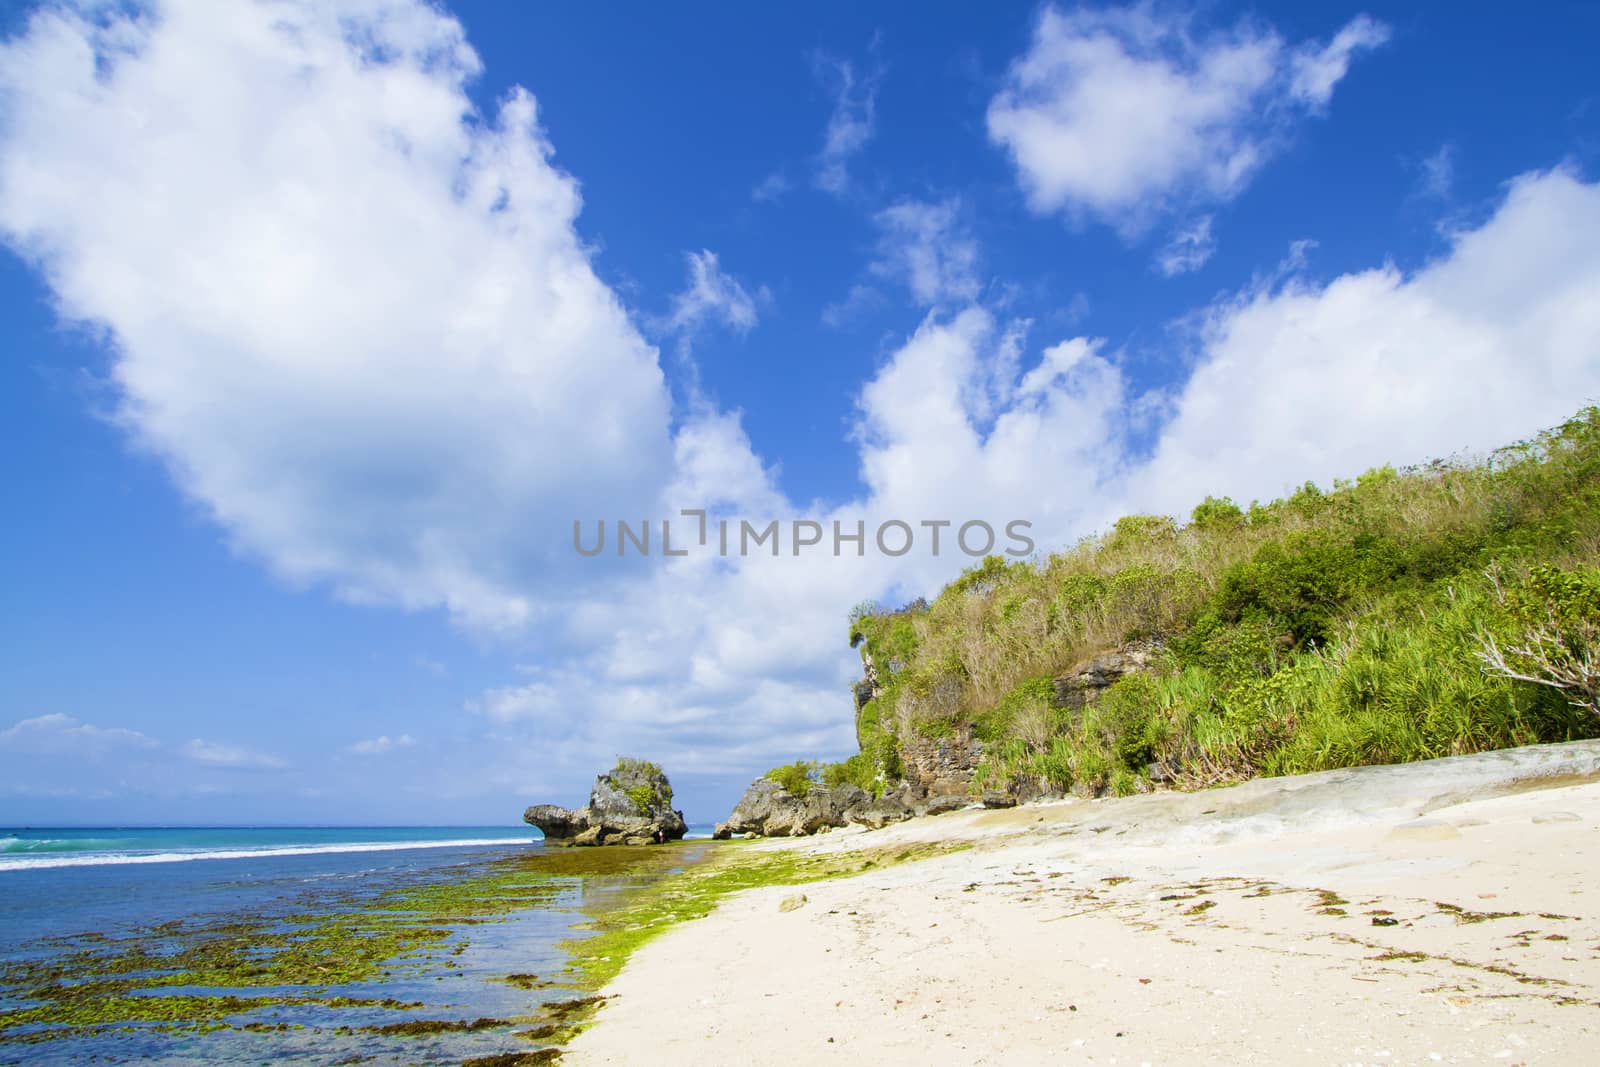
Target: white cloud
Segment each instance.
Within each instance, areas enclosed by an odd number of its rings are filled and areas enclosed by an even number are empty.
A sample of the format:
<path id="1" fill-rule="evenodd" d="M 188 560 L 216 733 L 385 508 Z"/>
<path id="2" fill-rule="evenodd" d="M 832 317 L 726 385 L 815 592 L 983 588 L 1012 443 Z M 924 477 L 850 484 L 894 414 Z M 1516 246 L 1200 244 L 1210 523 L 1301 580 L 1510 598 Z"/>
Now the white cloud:
<path id="1" fill-rule="evenodd" d="M 708 249 L 686 254 L 689 277 L 687 287 L 676 296 L 667 326 L 676 331 L 691 332 L 707 322 L 716 321 L 740 333 L 749 332 L 758 322 L 757 302 L 737 279 L 721 269 L 717 255 Z"/>
<path id="2" fill-rule="evenodd" d="M 976 241 L 960 220 L 960 201 L 952 199 L 937 202 L 901 201 L 876 213 L 874 220 L 880 232 L 876 259 L 869 266 L 874 274 L 905 283 L 918 303 L 928 306 L 954 301 L 968 301 L 976 297 L 981 287 L 976 272 L 978 250 Z"/>
<path id="3" fill-rule="evenodd" d="M 468 710 L 481 713 L 494 720 L 505 722 L 520 719 L 534 719 L 554 715 L 570 707 L 562 702 L 559 692 L 547 683 L 535 682 L 523 685 L 492 688 L 484 693 L 481 698 L 468 704 Z"/>
<path id="4" fill-rule="evenodd" d="M 1563 170 L 1526 174 L 1510 183 L 1504 202 L 1480 228 L 1455 234 L 1449 253 L 1412 273 L 1387 265 L 1316 283 L 1297 273 L 1260 285 L 1210 309 L 1200 328 L 1197 366 L 1175 398 L 1154 457 L 1130 487 L 1137 503 L 1182 512 L 1207 492 L 1268 499 L 1311 477 L 1324 484 L 1387 462 L 1407 463 L 1506 444 L 1559 421 L 1600 394 L 1600 187 Z"/>
<path id="5" fill-rule="evenodd" d="M 1292 78 L 1289 89 L 1292 96 L 1316 108 L 1326 107 L 1338 82 L 1346 75 L 1351 60 L 1355 53 L 1380 47 L 1390 39 L 1390 31 L 1387 25 L 1362 14 L 1346 25 L 1326 47 L 1309 46 L 1295 53 L 1291 60 Z"/>
<path id="6" fill-rule="evenodd" d="M 407 734 L 401 734 L 392 738 L 387 735 L 381 735 L 375 738 L 358 741 L 349 747 L 349 751 L 358 755 L 377 755 L 386 753 L 395 749 L 411 747 L 416 744 L 415 739 Z"/>
<path id="7" fill-rule="evenodd" d="M 463 88 L 479 67 L 455 20 L 411 0 L 266 5 L 175 0 L 157 16 L 47 5 L 0 52 L 0 234 L 47 277 L 62 317 L 106 329 L 122 424 L 225 529 L 236 546 L 296 582 L 328 582 L 350 599 L 447 608 L 473 623 L 504 626 L 533 616 L 561 572 L 571 516 L 650 500 L 667 478 L 669 400 L 655 351 L 641 339 L 615 295 L 597 279 L 576 228 L 577 184 L 553 165 L 531 95 L 513 89 L 492 116 L 476 116 Z"/>
<path id="8" fill-rule="evenodd" d="M 851 62 L 818 55 L 814 65 L 815 75 L 834 92 L 834 104 L 825 130 L 823 145 L 815 160 L 813 181 L 818 188 L 836 195 L 844 194 L 850 186 L 849 164 L 871 139 L 875 130 L 875 115 L 878 74 L 862 75 Z"/>
<path id="9" fill-rule="evenodd" d="M 1011 66 L 1006 85 L 989 104 L 988 128 L 991 139 L 1010 153 L 1030 207 L 1040 214 L 1062 211 L 1072 218 L 1096 217 L 1132 237 L 1173 208 L 1231 200 L 1279 148 L 1299 114 L 1325 106 L 1354 53 L 1382 42 L 1387 29 L 1364 15 L 1353 20 L 1325 48 L 1311 43 L 1291 49 L 1275 31 L 1244 20 L 1229 31 L 1199 37 L 1188 18 L 1143 5 L 1124 9 L 1063 11 L 1049 6 L 1042 13 L 1029 51 Z"/>
<path id="10" fill-rule="evenodd" d="M 192 762 L 211 767 L 272 770 L 283 769 L 288 765 L 278 757 L 240 746 L 194 738 L 177 747 L 179 754 Z"/>
<path id="11" fill-rule="evenodd" d="M 1156 265 L 1163 275 L 1170 277 L 1198 269 L 1208 261 L 1215 251 L 1216 241 L 1212 234 L 1213 215 L 1207 214 L 1178 229 L 1157 255 Z"/>
<path id="12" fill-rule="evenodd" d="M 18 721 L 0 732 L 0 747 L 24 751 L 45 749 L 59 751 L 94 751 L 115 747 L 154 748 L 158 743 L 138 731 L 117 727 L 99 727 L 60 713 L 54 713 Z"/>

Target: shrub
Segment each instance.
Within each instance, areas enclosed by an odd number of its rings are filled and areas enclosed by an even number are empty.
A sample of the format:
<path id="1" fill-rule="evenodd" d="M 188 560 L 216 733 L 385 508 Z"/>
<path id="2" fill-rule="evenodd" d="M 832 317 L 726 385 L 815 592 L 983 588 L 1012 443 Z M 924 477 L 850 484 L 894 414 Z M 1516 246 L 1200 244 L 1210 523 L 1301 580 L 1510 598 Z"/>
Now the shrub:
<path id="1" fill-rule="evenodd" d="M 872 760 L 866 753 L 859 753 L 841 762 L 825 765 L 821 770 L 821 782 L 830 789 L 850 784 L 869 792 L 878 792 L 881 783 Z"/>
<path id="2" fill-rule="evenodd" d="M 1214 529 L 1224 529 L 1240 525 L 1244 520 L 1244 511 L 1228 497 L 1217 498 L 1208 495 L 1203 502 L 1195 507 L 1191 515 L 1191 525 L 1203 530 Z"/>
<path id="3" fill-rule="evenodd" d="M 1532 567 L 1522 581 L 1508 590 L 1502 584 L 1498 569 L 1489 572 L 1496 603 L 1510 615 L 1504 649 L 1492 631 L 1480 630 L 1478 658 L 1493 676 L 1545 687 L 1560 693 L 1573 707 L 1600 721 L 1600 570 L 1566 570 L 1547 565 Z"/>
<path id="4" fill-rule="evenodd" d="M 1100 726 L 1110 751 L 1124 769 L 1142 774 L 1155 757 L 1156 751 L 1166 731 L 1166 723 L 1162 714 L 1160 691 L 1154 679 L 1146 675 L 1135 674 L 1122 677 L 1105 691 L 1096 705 Z"/>
<path id="5" fill-rule="evenodd" d="M 619 755 L 616 764 L 609 773 L 618 786 L 630 799 L 641 816 L 648 816 L 657 800 L 670 809 L 673 798 L 673 791 L 661 767 L 653 762 Z"/>
<path id="6" fill-rule="evenodd" d="M 815 761 L 799 761 L 774 768 L 764 774 L 765 778 L 778 784 L 786 791 L 798 797 L 805 797 L 813 785 L 821 779 L 821 769 Z"/>

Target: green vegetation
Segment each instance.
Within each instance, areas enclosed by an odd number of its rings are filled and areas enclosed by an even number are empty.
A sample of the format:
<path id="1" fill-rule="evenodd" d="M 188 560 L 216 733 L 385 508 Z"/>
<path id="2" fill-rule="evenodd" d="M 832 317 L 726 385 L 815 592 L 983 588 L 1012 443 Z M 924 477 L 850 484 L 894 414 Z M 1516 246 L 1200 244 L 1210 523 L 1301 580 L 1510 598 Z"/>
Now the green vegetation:
<path id="1" fill-rule="evenodd" d="M 617 974 L 635 950 L 677 923 L 704 917 L 726 896 L 748 889 L 774 885 L 796 886 L 965 850 L 971 843 L 950 842 L 912 845 L 896 851 L 886 848 L 852 850 L 844 853 L 813 854 L 791 849 L 769 850 L 743 843 L 724 843 L 713 850 L 707 861 L 669 875 L 622 907 L 609 911 L 588 925 L 593 935 L 564 945 L 573 956 L 574 981 L 585 988 L 599 988 Z"/>
<path id="2" fill-rule="evenodd" d="M 764 777 L 778 784 L 788 792 L 798 797 L 804 797 L 812 787 L 821 780 L 820 765 L 812 761 L 801 761 L 768 770 Z"/>
<path id="3" fill-rule="evenodd" d="M 616 764 L 608 774 L 633 803 L 638 813 L 645 817 L 651 816 L 655 803 L 670 809 L 673 798 L 673 791 L 661 767 L 654 762 L 619 755 Z"/>
<path id="4" fill-rule="evenodd" d="M 947 586 L 934 601 L 891 611 L 864 604 L 850 615 L 850 636 L 878 681 L 857 710 L 858 755 L 808 777 L 882 787 L 901 776 L 900 743 L 914 737 L 973 736 L 985 746 L 975 790 L 1033 783 L 1097 794 L 1148 790 L 1153 777 L 1183 788 L 1362 764 L 1398 762 L 1600 735 L 1600 409 L 1589 408 L 1562 426 L 1475 462 L 1442 461 L 1411 469 L 1380 468 L 1325 491 L 1310 482 L 1285 499 L 1245 507 L 1209 496 L 1184 525 L 1166 516 L 1125 516 L 1107 533 L 1033 562 L 989 557 Z M 1140 651 L 1146 667 L 1125 675 L 1080 708 L 1058 706 L 1053 679 L 1105 652 Z"/>

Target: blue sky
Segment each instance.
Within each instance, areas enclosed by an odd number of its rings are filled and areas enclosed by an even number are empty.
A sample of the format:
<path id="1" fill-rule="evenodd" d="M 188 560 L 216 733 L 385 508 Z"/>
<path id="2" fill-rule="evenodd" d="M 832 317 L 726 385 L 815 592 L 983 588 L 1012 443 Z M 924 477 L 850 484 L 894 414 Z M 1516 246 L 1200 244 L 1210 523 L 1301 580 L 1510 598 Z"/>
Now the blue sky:
<path id="1" fill-rule="evenodd" d="M 1592 74 L 1600 17 L 1590 5 L 1501 5 L 791 6 L 690 13 L 651 5 L 618 20 L 592 8 L 380 0 L 260 5 L 0 4 L 0 425 L 7 520 L 0 528 L 0 822 L 507 822 L 532 799 L 581 800 L 591 775 L 620 751 L 665 762 L 692 819 L 720 818 L 747 780 L 776 761 L 852 751 L 844 616 L 854 602 L 931 593 L 970 561 L 920 544 L 905 556 L 584 560 L 571 550 L 572 520 L 668 518 L 687 506 L 763 521 L 1029 520 L 1041 550 L 1064 545 L 1129 510 L 1184 512 L 1208 492 L 1264 499 L 1295 483 L 1507 443 L 1600 397 L 1600 87 Z"/>

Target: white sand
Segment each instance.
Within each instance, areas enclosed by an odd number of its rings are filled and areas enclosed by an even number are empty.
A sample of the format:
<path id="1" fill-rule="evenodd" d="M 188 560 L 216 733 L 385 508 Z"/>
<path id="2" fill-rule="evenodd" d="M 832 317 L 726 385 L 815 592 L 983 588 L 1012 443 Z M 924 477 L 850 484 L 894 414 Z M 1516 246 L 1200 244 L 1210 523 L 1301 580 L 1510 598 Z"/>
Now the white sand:
<path id="1" fill-rule="evenodd" d="M 975 841 L 973 850 L 834 882 L 751 891 L 644 947 L 605 992 L 613 997 L 562 1062 L 573 1064 L 1051 1064 L 1055 1063 L 1600 1064 L 1600 930 L 1594 898 L 1600 862 L 1600 744 L 1583 743 L 1426 764 L 1253 783 L 1227 790 L 946 815 L 871 833 L 851 831 L 747 847 L 837 850 L 933 839 Z M 800 892 L 807 902 L 782 912 L 780 902 Z"/>

